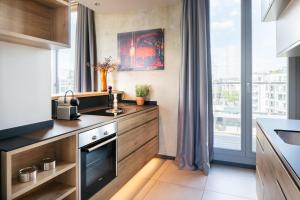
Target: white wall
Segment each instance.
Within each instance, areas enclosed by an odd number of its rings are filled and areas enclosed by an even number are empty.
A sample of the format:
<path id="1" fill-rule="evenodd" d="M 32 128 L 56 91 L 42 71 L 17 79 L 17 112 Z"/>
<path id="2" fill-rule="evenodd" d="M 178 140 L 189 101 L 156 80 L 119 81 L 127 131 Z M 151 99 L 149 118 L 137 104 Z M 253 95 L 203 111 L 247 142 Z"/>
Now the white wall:
<path id="1" fill-rule="evenodd" d="M 8 43 L 0 42 L 0 130 L 39 122 L 49 120 L 51 119 L 51 51 Z"/>
<path id="2" fill-rule="evenodd" d="M 120 72 L 116 72 L 111 75 L 109 82 L 113 87 L 126 92 L 125 99 L 135 99 L 135 85 L 143 83 L 150 84 L 152 88 L 150 96 L 150 100 L 157 100 L 160 108 L 160 154 L 172 156 L 176 155 L 177 133 L 177 116 L 178 106 L 179 84 L 179 71 L 181 59 L 180 26 L 181 6 L 178 2 L 176 5 L 165 7 L 146 10 L 140 10 L 117 14 L 96 14 L 96 28 L 98 55 L 98 59 L 102 61 L 104 57 L 111 56 L 116 59 L 117 57 L 117 33 L 144 30 L 158 28 L 164 28 L 165 32 L 165 70 L 161 71 L 142 71 Z"/>

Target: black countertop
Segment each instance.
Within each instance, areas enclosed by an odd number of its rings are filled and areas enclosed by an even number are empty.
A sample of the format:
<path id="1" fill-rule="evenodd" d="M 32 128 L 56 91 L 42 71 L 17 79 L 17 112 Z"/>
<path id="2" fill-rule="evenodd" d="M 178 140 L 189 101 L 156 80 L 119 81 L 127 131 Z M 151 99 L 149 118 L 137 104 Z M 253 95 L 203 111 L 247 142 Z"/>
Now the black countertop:
<path id="1" fill-rule="evenodd" d="M 156 107 L 156 105 L 152 105 L 138 106 L 130 104 L 121 104 L 120 107 L 125 109 L 126 113 L 116 116 L 117 117 L 107 116 L 87 115 L 83 114 L 78 120 L 55 120 L 53 127 L 49 128 L 42 129 L 37 131 L 9 138 L 0 140 L 0 151 L 4 151 L 7 152 L 45 140 L 53 138 L 58 136 L 76 131 L 79 131 L 86 128 L 98 125 L 109 123 L 115 121 L 119 118 L 132 114 L 149 109 Z M 101 108 L 91 108 L 85 110 L 79 111 L 82 113 L 96 110 Z"/>
<path id="2" fill-rule="evenodd" d="M 274 119 L 257 119 L 258 125 L 259 125 L 272 145 L 279 156 L 280 158 L 285 160 L 287 162 L 283 162 L 287 164 L 288 164 L 291 169 L 292 169 L 294 174 L 296 175 L 299 180 L 300 176 L 300 145 L 293 145 L 285 143 L 277 134 L 274 130 L 300 131 L 300 120 L 296 120 Z"/>

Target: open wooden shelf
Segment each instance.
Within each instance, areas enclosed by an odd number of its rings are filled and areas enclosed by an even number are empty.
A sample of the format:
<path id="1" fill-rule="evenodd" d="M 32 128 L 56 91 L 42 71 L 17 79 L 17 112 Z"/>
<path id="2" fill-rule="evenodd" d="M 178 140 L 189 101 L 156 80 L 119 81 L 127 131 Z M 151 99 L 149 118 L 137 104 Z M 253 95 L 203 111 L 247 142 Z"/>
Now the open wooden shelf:
<path id="1" fill-rule="evenodd" d="M 57 162 L 56 168 L 52 170 L 46 171 L 40 171 L 37 173 L 37 177 L 36 181 L 34 181 L 23 183 L 18 182 L 17 179 L 13 179 L 12 184 L 12 196 L 11 194 L 12 199 L 14 199 L 37 187 L 54 178 L 66 172 L 71 169 L 76 167 L 76 164 L 74 163 L 62 162 Z"/>
<path id="2" fill-rule="evenodd" d="M 35 191 L 34 192 L 24 196 L 24 197 L 19 198 L 18 200 L 62 200 L 69 196 L 71 194 L 76 191 L 76 187 L 74 187 L 58 182 L 55 181 Z"/>
<path id="3" fill-rule="evenodd" d="M 53 41 L 35 37 L 30 36 L 19 33 L 3 30 L 0 29 L 0 40 L 4 41 L 9 42 L 30 46 L 47 49 L 54 49 L 69 48 L 70 46 L 70 45 Z"/>
<path id="4" fill-rule="evenodd" d="M 14 43 L 41 48 L 51 49 L 68 48 L 70 47 L 70 4 L 68 0 L 0 0 L 0 40 L 2 41 Z"/>

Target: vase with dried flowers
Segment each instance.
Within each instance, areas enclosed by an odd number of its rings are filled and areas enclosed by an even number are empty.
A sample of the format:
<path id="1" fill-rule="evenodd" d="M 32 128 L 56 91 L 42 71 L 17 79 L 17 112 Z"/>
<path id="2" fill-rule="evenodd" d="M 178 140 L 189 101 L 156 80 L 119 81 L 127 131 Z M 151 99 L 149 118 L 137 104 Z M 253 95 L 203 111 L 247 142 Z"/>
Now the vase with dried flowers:
<path id="1" fill-rule="evenodd" d="M 101 92 L 106 92 L 107 90 L 107 74 L 115 70 L 117 66 L 117 64 L 112 62 L 112 57 L 110 56 L 106 58 L 104 58 L 104 62 L 100 62 L 93 66 L 95 70 L 100 72 L 101 83 L 100 88 L 101 88 Z"/>

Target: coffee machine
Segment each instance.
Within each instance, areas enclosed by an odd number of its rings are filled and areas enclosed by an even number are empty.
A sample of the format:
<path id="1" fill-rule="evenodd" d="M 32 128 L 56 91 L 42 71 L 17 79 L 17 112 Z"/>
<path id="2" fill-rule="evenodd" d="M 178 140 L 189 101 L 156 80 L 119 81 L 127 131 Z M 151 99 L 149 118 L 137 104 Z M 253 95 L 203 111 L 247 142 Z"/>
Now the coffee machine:
<path id="1" fill-rule="evenodd" d="M 59 97 L 56 103 L 57 104 L 56 111 L 56 115 L 57 119 L 71 120 L 75 120 L 79 118 L 80 117 L 80 113 L 78 113 L 79 100 L 75 97 L 73 92 L 72 90 L 68 90 L 67 92 L 66 90 L 64 97 Z M 72 96 L 70 97 L 67 96 L 68 93 L 72 93 Z"/>

